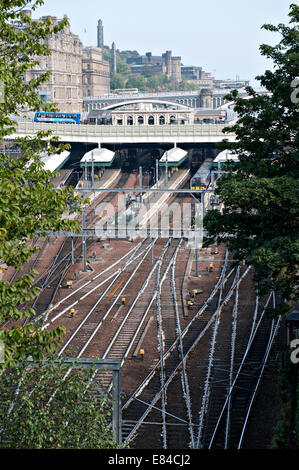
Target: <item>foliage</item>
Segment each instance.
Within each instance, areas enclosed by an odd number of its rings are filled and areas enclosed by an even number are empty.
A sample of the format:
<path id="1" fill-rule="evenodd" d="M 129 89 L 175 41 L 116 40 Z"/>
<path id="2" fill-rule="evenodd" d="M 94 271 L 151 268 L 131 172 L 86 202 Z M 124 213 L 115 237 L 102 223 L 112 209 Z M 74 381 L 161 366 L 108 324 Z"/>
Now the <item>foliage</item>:
<path id="1" fill-rule="evenodd" d="M 225 241 L 238 260 L 245 259 L 255 267 L 255 277 L 260 292 L 264 293 L 272 289 L 279 291 L 286 300 L 296 299 L 296 272 L 298 268 L 298 184 L 296 164 L 298 160 L 298 100 L 294 99 L 292 86 L 298 73 L 299 33 L 298 29 L 299 7 L 293 4 L 290 8 L 290 27 L 281 24 L 276 27 L 269 25 L 263 25 L 266 30 L 280 32 L 283 37 L 277 46 L 262 45 L 260 49 L 262 54 L 274 61 L 274 71 L 268 70 L 257 78 L 269 93 L 259 95 L 250 87 L 246 87 L 250 99 L 240 99 L 236 90 L 226 98 L 235 101 L 235 111 L 240 115 L 236 124 L 226 128 L 223 132 L 236 134 L 236 142 L 229 143 L 226 138 L 221 145 L 221 149 L 228 149 L 239 156 L 240 163 L 229 169 L 223 177 L 217 180 L 217 193 L 223 206 L 222 212 L 215 210 L 209 211 L 203 221 L 208 233 L 204 245 Z"/>
<path id="2" fill-rule="evenodd" d="M 117 61 L 117 73 L 122 74 L 128 74 L 130 72 L 130 68 L 128 64 L 126 62 L 122 61 Z"/>
<path id="3" fill-rule="evenodd" d="M 111 62 L 112 58 L 112 56 L 110 50 L 109 50 L 105 48 L 104 50 L 103 48 L 103 59 L 107 61 Z"/>
<path id="4" fill-rule="evenodd" d="M 5 154 L 0 154 L 0 260 L 18 270 L 22 270 L 22 265 L 29 260 L 36 249 L 30 246 L 29 239 L 45 234 L 45 230 L 80 230 L 79 224 L 75 221 L 63 220 L 62 215 L 69 207 L 80 203 L 81 199 L 73 196 L 71 188 L 55 191 L 50 181 L 51 173 L 44 170 L 40 157 L 40 152 L 61 153 L 67 146 L 53 146 L 54 139 L 49 132 L 40 132 L 33 138 L 17 139 L 21 153 L 17 159 Z M 44 42 L 50 34 L 56 34 L 68 24 L 66 18 L 56 27 L 48 18 L 41 22 L 31 20 L 22 10 L 30 5 L 34 11 L 43 1 L 30 2 L 26 0 L 2 0 L 0 15 L 0 82 L 4 83 L 5 89 L 4 99 L 0 104 L 0 140 L 14 132 L 16 127 L 15 117 L 24 109 L 54 109 L 53 105 L 45 104 L 39 98 L 37 87 L 49 79 L 49 74 L 44 74 L 28 83 L 23 82 L 24 73 L 37 65 L 39 56 L 49 55 L 50 51 Z M 54 351 L 64 330 L 60 327 L 51 332 L 42 331 L 35 325 L 21 326 L 20 322 L 35 312 L 25 308 L 26 303 L 32 301 L 38 291 L 33 286 L 35 272 L 30 272 L 12 284 L 5 280 L 0 281 L 0 326 L 13 320 L 15 326 L 0 329 L 0 338 L 5 344 L 5 362 L 0 364 L 0 368 L 11 366 L 20 359 L 24 359 L 30 355 L 39 360 L 44 353 Z"/>
<path id="5" fill-rule="evenodd" d="M 280 414 L 280 418 L 276 426 L 272 444 L 272 449 L 280 449 L 299 448 L 299 442 L 299 383 L 298 376 L 296 372 L 296 366 L 292 364 L 289 357 L 286 357 L 284 363 L 281 363 L 279 374 L 279 398 L 281 405 Z M 296 389 L 296 404 L 293 402 L 294 386 Z M 293 417 L 294 412 L 293 408 L 294 404 L 296 406 L 295 415 L 295 420 Z"/>
<path id="6" fill-rule="evenodd" d="M 120 88 L 125 88 L 125 81 L 121 74 L 115 73 L 111 75 L 110 86 L 110 87 L 112 90 Z"/>
<path id="7" fill-rule="evenodd" d="M 136 51 L 117 51 L 117 73 L 112 73 L 110 86 L 112 90 L 119 88 L 137 88 L 142 92 L 152 92 L 175 91 L 191 91 L 199 89 L 197 85 L 190 83 L 183 79 L 180 83 L 167 77 L 167 75 L 155 75 L 155 67 L 151 64 L 145 65 L 140 75 L 134 74 L 130 72 L 131 70 L 130 65 L 126 62 L 127 59 L 140 57 L 140 54 Z M 112 58 L 111 51 L 104 49 L 103 54 L 104 59 L 109 61 L 111 63 Z"/>
<path id="8" fill-rule="evenodd" d="M 0 378 L 1 391 L 0 404 L 0 448 L 27 449 L 51 449 L 72 448 L 81 449 L 85 448 L 102 449 L 113 449 L 118 448 L 110 426 L 112 401 L 109 394 L 105 400 L 98 400 L 94 391 L 87 387 L 94 371 L 93 369 L 77 368 L 66 376 L 67 368 L 62 362 L 58 365 L 50 362 L 46 365 L 38 364 L 35 368 L 20 366 L 6 371 Z"/>
<path id="9" fill-rule="evenodd" d="M 139 91 L 146 91 L 147 88 L 146 83 L 147 85 L 147 80 L 144 76 L 140 75 L 141 76 L 130 76 L 127 81 L 126 84 L 126 88 L 138 88 Z"/>
<path id="10" fill-rule="evenodd" d="M 124 61 L 125 61 L 130 58 L 133 58 L 140 57 L 140 54 L 135 50 L 126 50 L 124 51 L 120 51 L 117 53 L 119 58 Z"/>

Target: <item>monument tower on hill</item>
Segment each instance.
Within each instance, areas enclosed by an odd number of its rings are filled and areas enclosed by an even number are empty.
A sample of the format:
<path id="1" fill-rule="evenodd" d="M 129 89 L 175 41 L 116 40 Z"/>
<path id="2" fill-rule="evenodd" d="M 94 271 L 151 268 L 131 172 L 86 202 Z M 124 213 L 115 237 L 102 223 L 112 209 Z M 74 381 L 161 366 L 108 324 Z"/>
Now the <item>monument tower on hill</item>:
<path id="1" fill-rule="evenodd" d="M 98 22 L 97 31 L 97 47 L 102 48 L 104 48 L 104 39 L 103 24 L 101 18 Z"/>

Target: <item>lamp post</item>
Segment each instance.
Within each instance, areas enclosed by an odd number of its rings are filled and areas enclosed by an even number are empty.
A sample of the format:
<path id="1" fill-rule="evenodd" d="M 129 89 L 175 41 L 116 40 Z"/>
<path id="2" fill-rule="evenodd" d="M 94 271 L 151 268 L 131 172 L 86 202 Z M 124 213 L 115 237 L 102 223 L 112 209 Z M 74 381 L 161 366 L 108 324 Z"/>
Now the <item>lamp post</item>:
<path id="1" fill-rule="evenodd" d="M 168 152 L 167 150 L 165 154 L 166 156 L 166 166 L 165 164 L 166 172 L 166 177 L 165 182 L 166 180 L 166 185 L 168 185 Z"/>

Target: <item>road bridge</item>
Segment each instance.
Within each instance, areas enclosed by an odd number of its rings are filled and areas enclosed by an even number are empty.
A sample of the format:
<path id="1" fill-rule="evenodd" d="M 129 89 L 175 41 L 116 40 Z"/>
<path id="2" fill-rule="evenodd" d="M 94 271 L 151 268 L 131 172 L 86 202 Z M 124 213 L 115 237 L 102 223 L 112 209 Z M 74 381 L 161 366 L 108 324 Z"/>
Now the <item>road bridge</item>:
<path id="1" fill-rule="evenodd" d="M 84 108 L 87 113 L 93 110 L 99 110 L 107 106 L 120 104 L 124 101 L 132 101 L 140 98 L 142 101 L 153 100 L 166 100 L 167 102 L 181 104 L 193 108 L 199 108 L 204 106 L 203 101 L 204 103 L 202 89 L 194 91 L 186 91 L 146 93 L 139 93 L 120 95 L 113 93 L 100 96 L 84 97 Z M 211 105 L 213 108 L 217 108 L 225 103 L 225 97 L 231 90 L 225 89 L 227 90 L 214 89 L 216 90 L 210 90 L 211 94 Z M 246 91 L 243 89 L 238 89 L 241 96 L 246 95 Z"/>
<path id="2" fill-rule="evenodd" d="M 221 141 L 225 138 L 232 142 L 236 140 L 235 134 L 225 135 L 222 131 L 225 126 L 221 124 L 167 125 L 114 126 L 108 125 L 78 125 L 66 124 L 44 123 L 37 123 L 29 121 L 17 121 L 16 132 L 5 138 L 13 140 L 20 137 L 36 136 L 37 132 L 51 130 L 54 136 L 57 136 L 61 142 L 74 142 L 99 144 L 154 143 L 216 143 Z"/>

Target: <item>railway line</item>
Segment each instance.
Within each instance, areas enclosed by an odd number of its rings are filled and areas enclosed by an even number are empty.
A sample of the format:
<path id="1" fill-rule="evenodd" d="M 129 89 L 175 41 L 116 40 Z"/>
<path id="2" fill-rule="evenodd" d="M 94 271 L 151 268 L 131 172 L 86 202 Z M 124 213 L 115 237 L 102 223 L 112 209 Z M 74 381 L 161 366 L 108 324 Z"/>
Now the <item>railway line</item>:
<path id="1" fill-rule="evenodd" d="M 177 337 L 168 350 L 163 352 L 157 364 L 129 398 L 123 406 L 123 438 L 125 443 L 131 442 L 131 446 L 142 449 L 142 442 L 149 441 L 147 429 L 151 427 L 150 440 L 150 447 L 170 449 L 187 448 L 204 448 L 208 446 L 210 428 L 213 422 L 212 414 L 218 415 L 218 400 L 225 401 L 227 387 L 232 384 L 235 378 L 235 370 L 232 366 L 238 360 L 237 353 L 238 348 L 236 317 L 240 284 L 247 278 L 250 269 L 238 267 L 232 270 L 224 266 L 222 273 L 213 291 L 197 313 L 182 331 L 177 327 Z M 223 338 L 217 338 L 217 330 L 220 326 L 219 321 L 229 309 L 233 317 L 232 327 L 230 333 L 230 345 L 234 348 L 230 351 L 231 359 L 231 366 L 226 370 L 227 365 L 219 363 L 219 356 L 223 359 Z M 188 358 L 192 352 L 196 352 L 196 357 L 204 357 L 198 348 L 204 338 L 210 335 L 211 345 L 210 351 L 204 344 L 208 365 L 204 367 L 206 374 L 197 374 L 197 387 L 194 383 L 192 368 L 188 366 Z M 227 437 L 217 448 L 229 448 L 234 447 L 233 434 L 239 421 L 237 417 L 237 407 L 228 400 L 230 407 L 233 411 L 226 426 L 229 430 L 230 440 L 228 444 Z M 269 329 L 266 324 L 265 329 L 270 337 L 272 345 L 278 325 Z M 253 335 L 249 344 L 253 351 L 259 350 L 257 343 L 253 341 Z M 248 388 L 246 373 L 243 377 L 245 381 L 241 390 Z M 159 378 L 164 367 L 163 382 Z M 258 368 L 259 357 L 254 366 Z M 235 391 L 240 385 L 234 383 Z M 200 400 L 195 400 L 196 395 L 200 395 Z M 218 371 L 218 376 L 214 373 L 213 369 Z M 270 353 L 270 344 L 266 351 Z M 218 355 L 218 361 L 216 356 L 215 351 Z"/>
<path id="2" fill-rule="evenodd" d="M 231 374 L 229 385 L 225 393 L 220 394 L 218 389 L 217 394 L 214 398 L 218 405 L 221 403 L 220 412 L 215 413 L 215 407 L 210 415 L 207 419 L 207 426 L 205 440 L 205 445 L 209 448 L 223 448 L 227 449 L 231 448 L 240 449 L 242 445 L 246 431 L 246 427 L 257 391 L 276 335 L 280 324 L 280 318 L 276 319 L 270 319 L 265 316 L 265 310 L 271 300 L 275 301 L 275 296 L 273 291 L 269 296 L 260 312 L 258 312 L 259 297 L 256 298 L 256 306 L 252 320 L 250 335 L 244 351 L 239 356 L 239 362 L 235 363 L 234 374 Z"/>
<path id="3" fill-rule="evenodd" d="M 70 237 L 66 237 L 63 241 L 58 251 L 47 270 L 44 271 L 35 282 L 35 285 L 40 288 L 40 292 L 33 304 L 36 311 L 38 320 L 44 312 L 47 319 L 47 314 L 55 302 L 56 297 L 68 271 L 73 265 L 81 259 L 82 253 L 82 246 L 83 240 L 78 238 L 75 240 Z M 93 227 L 97 219 L 96 210 L 99 203 L 110 203 L 115 196 L 113 193 L 100 195 L 92 202 L 88 208 L 85 219 L 86 223 L 86 228 Z M 86 241 L 86 250 L 91 248 L 95 241 L 94 239 L 89 237 Z M 123 174 L 119 182 L 121 186 L 125 184 L 129 176 L 128 174 Z M 82 220 L 82 215 L 78 215 L 78 220 Z M 26 322 L 32 321 L 32 319 L 27 319 Z"/>
<path id="4" fill-rule="evenodd" d="M 219 278 L 213 290 L 199 310 L 183 328 L 181 324 L 183 314 L 181 304 L 177 299 L 181 291 L 180 286 L 176 285 L 176 258 L 183 240 L 169 240 L 160 247 L 158 256 L 153 258 L 152 251 L 158 249 L 156 240 L 145 240 L 137 245 L 128 256 L 97 278 L 88 281 L 88 291 L 82 296 L 82 289 L 69 294 L 68 298 L 52 309 L 52 313 L 65 302 L 65 307 L 48 322 L 53 323 L 78 303 L 78 294 L 83 301 L 91 290 L 101 289 L 105 284 L 105 289 L 98 292 L 97 299 L 60 351 L 60 356 L 70 348 L 73 356 L 82 357 L 120 358 L 124 362 L 136 347 L 143 327 L 147 320 L 154 317 L 157 325 L 157 341 L 158 361 L 147 376 L 123 405 L 123 442 L 140 448 L 147 428 L 151 426 L 151 440 L 155 443 L 152 448 L 204 448 L 210 446 L 220 448 L 234 448 L 236 427 L 240 422 L 240 407 L 232 405 L 232 400 L 244 400 L 244 398 L 235 398 L 235 389 L 248 389 L 247 374 L 242 372 L 236 385 L 236 365 L 245 346 L 237 327 L 238 319 L 239 286 L 251 271 L 246 267 L 231 268 L 226 260 Z M 204 337 L 209 337 L 211 342 L 205 376 L 201 373 L 199 389 L 194 391 L 193 374 L 187 359 L 193 350 L 198 356 L 198 347 Z M 98 373 L 94 378 L 94 383 L 101 382 L 105 390 L 111 388 L 111 375 L 106 372 L 105 376 Z M 226 399 L 226 391 L 232 389 L 226 402 L 229 413 L 223 411 L 213 439 L 214 429 Z M 120 300 L 132 290 L 139 293 L 124 304 Z M 200 406 L 193 407 L 194 392 L 201 398 Z M 255 308 L 252 330 L 259 322 Z M 261 344 L 269 332 L 266 324 Z M 269 335 L 273 342 L 273 331 L 277 329 L 277 324 Z M 256 367 L 261 359 L 259 355 L 254 362 Z M 230 363 L 226 362 L 223 357 L 230 358 Z M 256 334 L 252 335 L 251 347 Z M 229 328 L 222 326 L 229 323 Z"/>
<path id="5" fill-rule="evenodd" d="M 265 314 L 267 306 L 276 299 L 273 292 L 267 300 L 256 297 L 255 309 L 249 299 L 253 287 L 250 268 L 242 264 L 235 266 L 230 264 L 227 252 L 223 254 L 223 263 L 214 286 L 188 315 L 184 316 L 183 283 L 182 269 L 178 267 L 178 257 L 186 247 L 183 239 L 150 239 L 136 240 L 114 262 L 107 265 L 97 273 L 90 271 L 65 295 L 57 297 L 60 288 L 73 264 L 81 261 L 82 240 L 75 242 L 68 236 L 62 243 L 50 266 L 35 282 L 42 290 L 33 304 L 38 314 L 34 321 L 41 321 L 43 329 L 54 328 L 57 323 L 67 325 L 67 337 L 57 356 L 116 358 L 134 375 L 134 369 L 143 337 L 151 335 L 151 364 L 140 377 L 131 380 L 135 385 L 126 388 L 122 409 L 122 444 L 137 448 L 168 449 L 241 448 L 246 440 L 246 429 L 254 403 L 279 327 L 279 321 L 269 320 Z M 86 218 L 86 226 L 93 226 L 98 218 L 96 208 L 99 203 L 112 203 L 115 193 L 101 194 L 90 206 Z M 93 378 L 93 386 L 101 382 L 100 399 L 112 386 L 112 374 L 97 372 Z M 169 220 L 169 228 L 177 223 L 177 214 L 172 214 Z M 124 187 L 129 176 L 123 174 L 118 184 Z M 46 250 L 47 240 L 43 240 L 42 251 Z M 95 241 L 90 238 L 88 244 L 89 250 Z M 180 205 L 185 201 L 177 198 Z"/>

